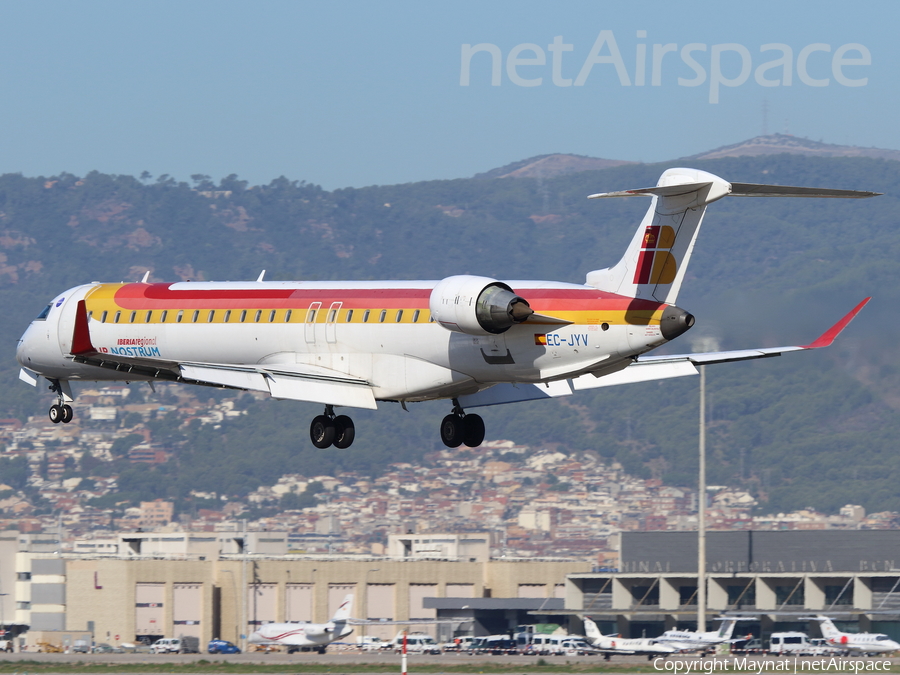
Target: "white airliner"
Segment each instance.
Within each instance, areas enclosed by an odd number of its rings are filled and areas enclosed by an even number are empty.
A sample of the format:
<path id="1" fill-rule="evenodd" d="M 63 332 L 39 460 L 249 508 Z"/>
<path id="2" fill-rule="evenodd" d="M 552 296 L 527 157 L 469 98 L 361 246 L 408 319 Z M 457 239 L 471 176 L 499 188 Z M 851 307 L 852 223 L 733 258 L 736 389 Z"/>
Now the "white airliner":
<path id="1" fill-rule="evenodd" d="M 616 635 L 603 635 L 593 620 L 587 617 L 583 617 L 585 633 L 588 642 L 598 650 L 604 652 L 607 660 L 611 654 L 640 655 L 646 655 L 650 658 L 667 656 L 681 650 L 672 644 L 665 644 L 654 638 L 638 638 L 624 639 Z"/>
<path id="2" fill-rule="evenodd" d="M 670 630 L 665 632 L 656 639 L 661 642 L 672 646 L 679 650 L 687 650 L 706 649 L 725 642 L 736 642 L 732 638 L 737 619 L 728 617 L 724 617 L 718 630 L 705 632 Z"/>
<path id="3" fill-rule="evenodd" d="M 847 633 L 838 631 L 829 617 L 819 615 L 812 618 L 819 622 L 821 631 L 828 644 L 846 650 L 867 653 L 877 653 L 890 652 L 900 649 L 900 643 L 891 639 L 887 635 L 879 633 Z"/>
<path id="4" fill-rule="evenodd" d="M 311 649 L 323 654 L 329 644 L 352 633 L 353 629 L 348 623 L 353 602 L 353 594 L 348 594 L 329 622 L 324 624 L 306 623 L 272 623 L 263 625 L 249 636 L 248 640 L 251 644 L 262 645 L 286 645 L 290 651 L 301 649 Z"/>
<path id="5" fill-rule="evenodd" d="M 264 282 L 209 282 L 147 283 L 148 275 L 139 283 L 91 283 L 72 288 L 55 297 L 26 330 L 16 347 L 21 379 L 35 386 L 43 375 L 58 400 L 49 410 L 52 422 L 71 421 L 72 381 L 121 380 L 169 381 L 264 392 L 275 398 L 317 402 L 325 407 L 309 426 L 314 446 L 348 448 L 356 435 L 352 420 L 334 407 L 377 408 L 377 401 L 412 402 L 450 398 L 453 410 L 440 423 L 441 440 L 449 447 L 481 445 L 485 432 L 483 419 L 466 408 L 562 396 L 584 389 L 697 374 L 696 365 L 752 359 L 828 346 L 869 299 L 865 300 L 816 340 L 806 345 L 651 357 L 647 353 L 684 333 L 694 324 L 694 316 L 675 305 L 707 204 L 729 195 L 862 198 L 877 193 L 732 183 L 703 171 L 681 168 L 665 170 L 656 187 L 590 195 L 594 198 L 644 195 L 651 198 L 650 207 L 620 261 L 610 268 L 588 272 L 585 285 L 546 281 L 506 281 L 471 275 L 451 276 L 438 281 L 348 282 Z"/>

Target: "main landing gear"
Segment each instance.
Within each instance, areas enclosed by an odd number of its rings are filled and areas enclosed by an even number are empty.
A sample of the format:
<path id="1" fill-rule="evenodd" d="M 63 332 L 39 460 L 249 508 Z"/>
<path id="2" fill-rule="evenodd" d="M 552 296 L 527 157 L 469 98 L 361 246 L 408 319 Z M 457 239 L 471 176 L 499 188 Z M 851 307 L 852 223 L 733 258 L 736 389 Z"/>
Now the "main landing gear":
<path id="1" fill-rule="evenodd" d="M 353 442 L 355 435 L 355 428 L 351 418 L 345 415 L 335 416 L 332 405 L 326 405 L 324 414 L 315 417 L 312 421 L 310 427 L 310 438 L 315 447 L 323 449 L 333 445 L 339 449 L 348 448 Z"/>
<path id="2" fill-rule="evenodd" d="M 453 412 L 442 419 L 440 430 L 442 442 L 448 447 L 455 448 L 463 444 L 469 447 L 477 447 L 483 442 L 485 434 L 485 426 L 482 418 L 476 414 L 466 414 L 457 399 L 453 399 Z"/>
<path id="3" fill-rule="evenodd" d="M 52 380 L 49 389 L 57 395 L 57 404 L 52 405 L 49 410 L 49 418 L 54 424 L 71 422 L 74 416 L 73 410 L 71 406 L 65 403 L 65 399 L 62 387 L 59 380 Z"/>

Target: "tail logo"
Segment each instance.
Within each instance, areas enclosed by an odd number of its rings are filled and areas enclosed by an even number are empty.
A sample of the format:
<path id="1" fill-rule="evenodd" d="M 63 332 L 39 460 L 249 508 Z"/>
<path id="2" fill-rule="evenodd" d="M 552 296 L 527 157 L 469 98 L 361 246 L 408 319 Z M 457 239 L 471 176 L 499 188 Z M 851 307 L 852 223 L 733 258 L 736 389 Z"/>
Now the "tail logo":
<path id="1" fill-rule="evenodd" d="M 669 226 L 650 225 L 646 227 L 633 280 L 633 284 L 669 284 L 674 281 L 677 270 L 677 264 L 675 259 L 669 252 L 675 241 L 675 233 L 673 228 Z"/>

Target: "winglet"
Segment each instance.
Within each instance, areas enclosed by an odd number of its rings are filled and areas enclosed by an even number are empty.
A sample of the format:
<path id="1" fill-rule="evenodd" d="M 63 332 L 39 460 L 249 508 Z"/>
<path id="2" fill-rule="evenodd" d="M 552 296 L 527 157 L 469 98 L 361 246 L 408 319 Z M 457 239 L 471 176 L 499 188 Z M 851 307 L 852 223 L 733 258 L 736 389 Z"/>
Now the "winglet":
<path id="1" fill-rule="evenodd" d="M 96 353 L 96 350 L 91 341 L 89 330 L 88 320 L 85 300 L 79 300 L 76 308 L 75 319 L 72 342 L 70 353 L 76 356 Z"/>
<path id="2" fill-rule="evenodd" d="M 807 345 L 803 345 L 801 349 L 812 349 L 826 347 L 830 346 L 843 329 L 848 325 L 872 298 L 868 297 L 863 300 L 852 310 L 819 337 L 813 342 Z"/>

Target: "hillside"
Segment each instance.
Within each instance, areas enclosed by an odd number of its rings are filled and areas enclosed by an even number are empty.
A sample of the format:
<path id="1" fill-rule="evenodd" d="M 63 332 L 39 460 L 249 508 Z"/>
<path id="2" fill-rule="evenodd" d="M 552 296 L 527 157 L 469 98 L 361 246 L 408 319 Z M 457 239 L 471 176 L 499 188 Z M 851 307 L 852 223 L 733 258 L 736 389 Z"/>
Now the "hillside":
<path id="1" fill-rule="evenodd" d="M 540 179 L 442 181 L 330 191 L 283 178 L 252 188 L 233 176 L 214 184 L 202 177 L 192 186 L 163 177 L 153 181 L 97 173 L 36 178 L 0 175 L 0 292 L 6 316 L 0 327 L 0 417 L 44 415 L 49 397 L 19 382 L 13 354 L 17 337 L 50 297 L 65 288 L 94 279 L 139 279 L 149 268 L 152 280 L 256 278 L 264 268 L 268 279 L 435 278 L 466 272 L 507 279 L 542 278 L 581 282 L 586 272 L 616 262 L 647 206 L 646 200 L 588 202 L 587 193 L 653 185 L 665 166 L 634 164 Z M 898 376 L 900 368 L 892 340 L 900 235 L 896 226 L 900 162 L 868 158 L 827 158 L 783 155 L 698 160 L 693 164 L 731 180 L 876 190 L 886 196 L 859 202 L 726 199 L 710 207 L 679 303 L 698 317 L 698 325 L 671 347 L 687 352 L 696 336 L 714 336 L 723 348 L 807 343 L 867 294 L 877 296 L 834 348 L 823 352 L 709 369 L 712 482 L 745 486 L 763 499 L 762 510 L 787 510 L 808 505 L 830 511 L 852 501 L 872 511 L 900 508 L 895 486 L 900 477 Z M 353 468 L 377 474 L 385 459 L 415 461 L 440 444 L 436 427 L 449 406 L 441 402 L 411 406 L 411 414 L 384 403 L 378 413 L 356 412 L 357 440 L 350 452 L 314 451 L 305 440 L 308 420 L 319 407 L 285 402 L 247 402 L 250 415 L 223 423 L 220 435 L 194 429 L 160 429 L 182 453 L 167 467 L 141 477 L 149 489 L 168 495 L 203 472 L 205 482 L 251 461 L 261 473 L 269 462 L 282 473 Z M 629 472 L 688 486 L 695 480 L 697 380 L 690 378 L 577 395 L 569 400 L 496 407 L 484 411 L 489 437 L 572 450 L 591 449 L 619 460 Z M 217 456 L 212 465 L 194 459 Z"/>

